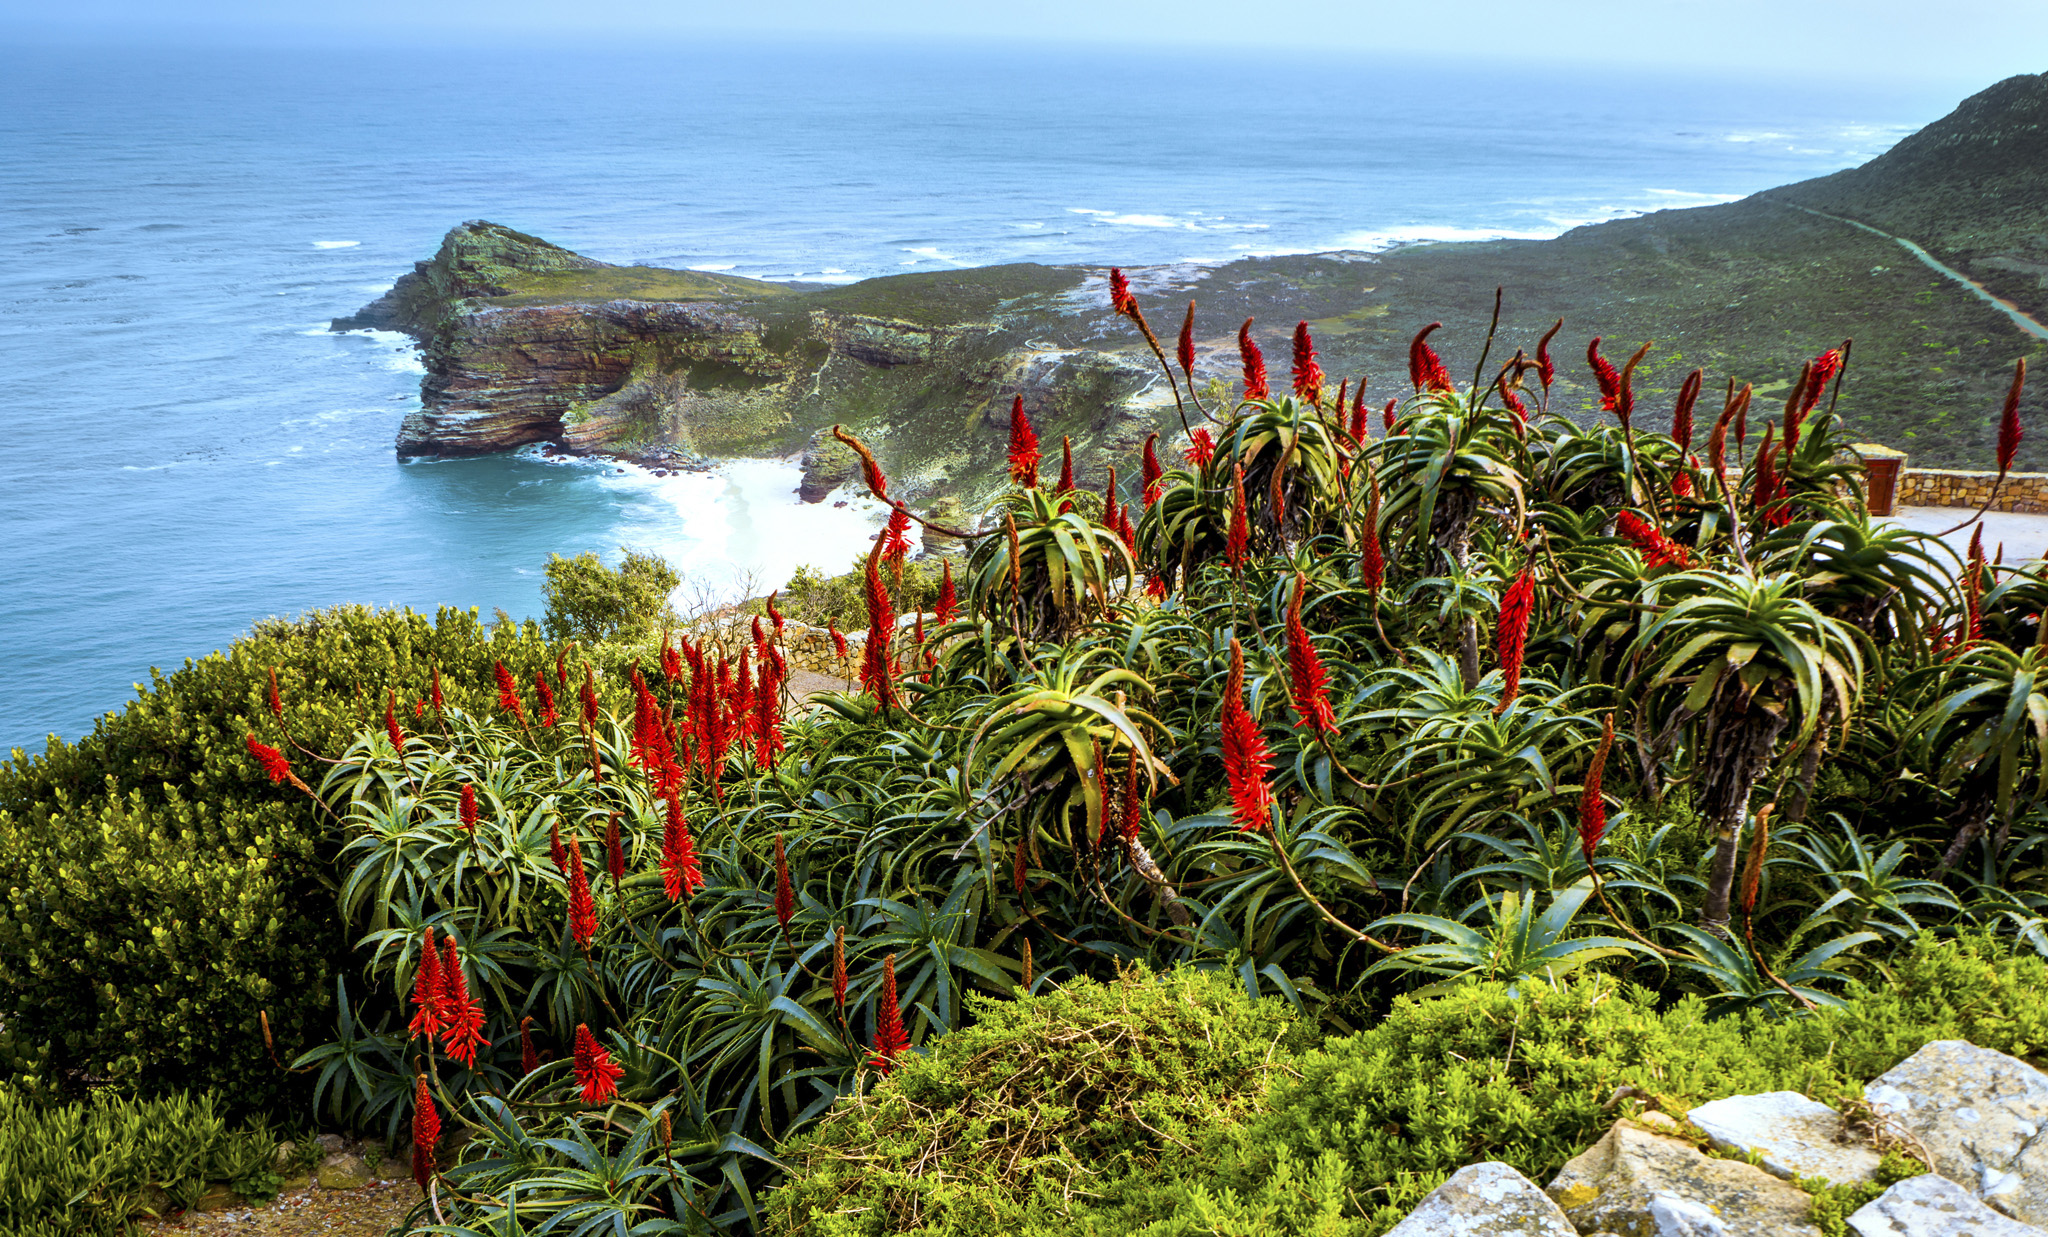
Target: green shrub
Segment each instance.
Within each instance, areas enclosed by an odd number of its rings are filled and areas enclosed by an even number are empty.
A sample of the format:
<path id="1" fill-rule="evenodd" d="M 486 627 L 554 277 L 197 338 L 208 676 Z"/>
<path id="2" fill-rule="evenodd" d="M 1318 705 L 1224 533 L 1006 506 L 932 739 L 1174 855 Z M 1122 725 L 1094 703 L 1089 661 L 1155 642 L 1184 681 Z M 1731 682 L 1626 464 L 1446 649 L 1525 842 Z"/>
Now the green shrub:
<path id="1" fill-rule="evenodd" d="M 413 715 L 438 666 L 447 706 L 474 711 L 495 709 L 494 663 L 502 659 L 519 677 L 531 705 L 532 675 L 555 660 L 534 624 L 486 633 L 473 611 L 442 610 L 435 621 L 415 613 L 350 607 L 258 624 L 249 636 L 154 681 L 122 711 L 104 716 L 89 735 L 0 769 L 0 1071 L 49 1100 L 81 1093 L 88 1084 L 148 1096 L 186 1087 L 215 1088 L 230 1111 L 277 1106 L 289 1096 L 288 1076 L 268 1060 L 259 1014 L 265 1012 L 283 1058 L 331 1036 L 332 973 L 351 944 L 333 908 L 332 827 L 303 793 L 269 782 L 243 745 L 248 732 L 287 751 L 303 779 L 317 786 L 320 767 L 292 746 L 323 754 L 343 751 L 357 732 L 381 724 L 390 688 L 408 731 L 433 727 L 433 714 Z M 270 667 L 276 667 L 286 714 L 281 724 L 267 708 Z"/>
<path id="2" fill-rule="evenodd" d="M 1252 1000 L 1223 977 L 1186 969 L 1158 979 L 1133 969 L 1112 983 L 1082 981 L 1016 1002 L 975 997 L 976 1023 L 935 1041 L 928 1055 L 908 1060 L 887 1082 L 841 1103 L 815 1130 L 783 1148 L 780 1156 L 801 1170 L 774 1198 L 766 1229 L 828 1237 L 904 1232 L 961 1233 L 1065 1231 L 1106 1182 L 1149 1178 L 1213 1123 L 1235 1121 L 1259 1102 L 1292 1024 L 1284 1004 Z"/>
<path id="3" fill-rule="evenodd" d="M 277 1140 L 264 1122 L 234 1129 L 212 1097 L 177 1094 L 139 1102 L 99 1093 L 87 1101 L 48 1108 L 8 1088 L 0 1087 L 0 1231 L 15 1237 L 101 1237 L 123 1232 L 129 1216 L 187 1208 L 212 1182 L 225 1183 L 244 1197 L 274 1197 L 280 1181 L 270 1170 Z"/>
<path id="4" fill-rule="evenodd" d="M 865 593 L 865 557 L 857 558 L 849 571 L 836 576 L 827 576 L 811 567 L 799 567 L 779 593 L 778 608 L 789 619 L 820 627 L 834 623 L 841 631 L 862 630 L 867 624 Z M 900 587 L 892 587 L 891 592 L 896 610 L 903 615 L 934 610 L 944 573 L 944 560 L 934 556 L 910 560 L 903 564 Z M 760 609 L 760 603 L 752 603 L 748 609 Z M 895 585 L 894 575 L 889 575 L 890 584 Z"/>
<path id="5" fill-rule="evenodd" d="M 606 567 L 594 552 L 570 558 L 552 554 L 545 570 L 543 593 L 546 603 L 544 626 L 549 637 L 590 642 L 643 640 L 665 621 L 675 619 L 668 600 L 681 578 L 663 558 L 622 548 L 624 559 L 616 570 Z"/>

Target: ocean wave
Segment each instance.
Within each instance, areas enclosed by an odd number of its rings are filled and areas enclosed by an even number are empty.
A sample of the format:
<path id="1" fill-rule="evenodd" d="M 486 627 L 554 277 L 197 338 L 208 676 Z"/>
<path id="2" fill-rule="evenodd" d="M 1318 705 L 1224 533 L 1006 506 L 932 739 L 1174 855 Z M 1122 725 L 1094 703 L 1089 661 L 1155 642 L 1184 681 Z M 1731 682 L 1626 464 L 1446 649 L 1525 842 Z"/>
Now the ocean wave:
<path id="1" fill-rule="evenodd" d="M 323 250 L 349 248 L 358 246 L 363 242 L 356 240 L 317 240 L 310 243 L 315 247 Z"/>
<path id="2" fill-rule="evenodd" d="M 713 273 L 727 272 L 735 269 L 738 263 L 706 263 L 693 265 L 687 268 L 694 271 Z"/>
<path id="3" fill-rule="evenodd" d="M 1408 245 L 1431 243 L 1450 243 L 1502 240 L 1541 240 L 1554 238 L 1559 232 L 1553 229 L 1536 230 L 1521 228 L 1433 225 L 1348 233 L 1328 248 L 1363 250 L 1369 252 L 1377 252 Z"/>

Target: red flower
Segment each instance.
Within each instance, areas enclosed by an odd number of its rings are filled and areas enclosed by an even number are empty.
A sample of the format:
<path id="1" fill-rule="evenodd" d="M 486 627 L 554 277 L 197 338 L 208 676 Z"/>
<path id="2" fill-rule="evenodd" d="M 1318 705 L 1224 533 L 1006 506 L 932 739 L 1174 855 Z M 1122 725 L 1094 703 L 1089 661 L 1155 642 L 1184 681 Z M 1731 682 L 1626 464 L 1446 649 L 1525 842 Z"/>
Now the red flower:
<path id="1" fill-rule="evenodd" d="M 1687 569 L 1692 565 L 1689 553 L 1665 534 L 1661 529 L 1644 520 L 1631 511 L 1624 510 L 1616 516 L 1616 531 L 1636 548 L 1643 558 L 1646 571 L 1672 565 Z"/>
<path id="2" fill-rule="evenodd" d="M 1312 404 L 1319 405 L 1323 394 L 1324 373 L 1316 358 L 1313 340 L 1306 321 L 1300 321 L 1294 333 L 1292 375 L 1294 394 Z"/>
<path id="3" fill-rule="evenodd" d="M 1527 428 L 1528 410 L 1513 388 L 1503 385 L 1500 389 L 1503 404 L 1513 417 L 1518 434 Z"/>
<path id="4" fill-rule="evenodd" d="M 661 870 L 667 895 L 672 902 L 688 898 L 705 883 L 679 793 L 671 787 L 666 797 L 667 814 L 664 831 Z"/>
<path id="5" fill-rule="evenodd" d="M 536 670 L 534 680 L 540 705 L 540 717 L 543 725 L 550 728 L 555 727 L 557 720 L 557 714 L 554 695 L 543 671 Z"/>
<path id="6" fill-rule="evenodd" d="M 520 1025 L 521 1063 L 522 1076 L 532 1074 L 540 1065 L 539 1057 L 532 1040 L 530 1028 L 534 1020 L 531 1016 L 522 1019 Z"/>
<path id="7" fill-rule="evenodd" d="M 1136 530 L 1129 516 L 1129 510 L 1126 508 L 1119 512 L 1118 537 L 1124 542 L 1125 546 L 1135 554 L 1137 550 Z"/>
<path id="8" fill-rule="evenodd" d="M 782 677 L 781 654 L 768 647 L 755 690 L 754 729 L 757 767 L 767 767 L 772 763 L 775 753 L 785 749 L 780 726 L 781 717 L 780 700 Z"/>
<path id="9" fill-rule="evenodd" d="M 566 689 L 567 682 L 566 659 L 567 648 L 565 647 L 558 651 L 556 680 L 557 686 Z"/>
<path id="10" fill-rule="evenodd" d="M 1112 311 L 1120 315 L 1130 315 L 1137 312 L 1137 304 L 1129 290 L 1128 281 L 1119 268 L 1111 268 L 1109 275 L 1109 287 Z"/>
<path id="11" fill-rule="evenodd" d="M 1539 380 L 1547 396 L 1555 375 L 1555 364 L 1549 352 L 1549 343 L 1561 330 L 1564 320 L 1560 318 L 1539 340 L 1536 354 Z"/>
<path id="12" fill-rule="evenodd" d="M 907 556 L 909 545 L 910 518 L 906 508 L 899 502 L 892 510 L 884 529 L 880 543 L 883 562 L 892 564 L 900 562 Z"/>
<path id="13" fill-rule="evenodd" d="M 832 987 L 835 1008 L 844 1009 L 848 988 L 848 977 L 845 961 L 845 926 L 839 923 L 834 929 Z"/>
<path id="14" fill-rule="evenodd" d="M 1194 339 L 1194 322 L 1196 303 L 1191 300 L 1179 334 L 1177 352 L 1177 359 L 1192 388 L 1192 367 L 1196 358 Z"/>
<path id="15" fill-rule="evenodd" d="M 395 689 L 389 689 L 385 722 L 386 732 L 396 754 L 402 759 L 404 754 L 404 734 L 397 720 Z"/>
<path id="16" fill-rule="evenodd" d="M 1806 409 L 1804 395 L 1812 380 L 1813 362 L 1808 362 L 1802 369 L 1802 373 L 1787 403 L 1783 417 L 1783 439 L 1784 457 L 1788 468 L 1797 449 L 1802 424 Z"/>
<path id="17" fill-rule="evenodd" d="M 1767 427 L 1766 434 L 1760 446 L 1756 461 L 1756 472 L 1752 484 L 1751 499 L 1752 507 L 1760 513 L 1769 525 L 1778 526 L 1788 521 L 1789 513 L 1785 510 L 1786 504 L 1778 501 L 1785 488 L 1775 469 L 1775 449 L 1772 439 L 1776 427 Z"/>
<path id="18" fill-rule="evenodd" d="M 1593 863 L 1594 854 L 1606 832 L 1607 822 L 1602 786 L 1604 766 L 1614 742 L 1613 717 L 1609 713 L 1603 720 L 1603 737 L 1588 770 L 1579 806 L 1579 831 L 1582 849 L 1589 866 Z"/>
<path id="19" fill-rule="evenodd" d="M 1965 609 L 1963 638 L 1966 642 L 1982 639 L 1982 619 L 1981 596 L 1985 562 L 1982 544 L 1982 525 L 1980 521 L 1973 531 L 1972 539 L 1968 549 L 1964 582 L 1964 595 Z"/>
<path id="20" fill-rule="evenodd" d="M 580 947 L 587 947 L 597 932 L 596 912 L 585 867 L 576 840 L 571 837 L 565 850 L 568 882 L 569 926 L 573 938 Z"/>
<path id="21" fill-rule="evenodd" d="M 1076 490 L 1070 439 L 1066 436 L 1062 436 L 1062 469 L 1055 487 L 1055 494 L 1064 494 Z"/>
<path id="22" fill-rule="evenodd" d="M 1799 410 L 1802 416 L 1814 410 L 1820 399 L 1841 369 L 1843 357 L 1840 349 L 1828 349 L 1814 358 L 1808 372 L 1806 385 L 1801 395 Z"/>
<path id="23" fill-rule="evenodd" d="M 1409 371 L 1412 385 L 1416 391 L 1451 392 L 1455 386 L 1440 358 L 1428 342 L 1429 335 L 1442 326 L 1442 322 L 1433 322 L 1418 332 L 1411 342 L 1409 350 Z"/>
<path id="24" fill-rule="evenodd" d="M 585 1105 L 595 1105 L 617 1097 L 617 1082 L 623 1077 L 624 1070 L 613 1062 L 607 1050 L 601 1046 L 585 1024 L 579 1024 L 576 1032 L 573 1055 L 573 1072 Z"/>
<path id="25" fill-rule="evenodd" d="M 942 579 L 934 612 L 936 621 L 942 626 L 951 622 L 957 617 L 959 609 L 955 584 L 949 559 L 944 562 Z"/>
<path id="26" fill-rule="evenodd" d="M 431 681 L 430 702 L 433 708 L 438 712 L 442 711 L 444 707 L 444 700 L 442 692 L 439 672 L 437 666 L 433 668 Z"/>
<path id="27" fill-rule="evenodd" d="M 1215 442 L 1207 427 L 1197 427 L 1191 433 L 1190 444 L 1184 451 L 1184 457 L 1193 466 L 1198 469 L 1205 467 L 1214 459 L 1216 449 Z"/>
<path id="28" fill-rule="evenodd" d="M 441 977 L 443 989 L 443 1047 L 449 1059 L 473 1069 L 477 1049 L 486 1042 L 482 1032 L 484 1016 L 480 1002 L 470 995 L 455 939 L 452 935 L 444 938 Z"/>
<path id="29" fill-rule="evenodd" d="M 1328 699 L 1327 675 L 1319 656 L 1301 621 L 1301 610 L 1306 581 L 1303 575 L 1297 571 L 1287 615 L 1288 657 L 1294 705 L 1298 715 L 1297 727 L 1308 727 L 1323 735 L 1334 734 L 1337 729 L 1336 720 Z"/>
<path id="30" fill-rule="evenodd" d="M 1620 377 L 1614 366 L 1598 350 L 1603 337 L 1594 337 L 1587 347 L 1587 359 L 1592 368 L 1600 392 L 1603 410 L 1616 411 L 1621 391 Z"/>
<path id="31" fill-rule="evenodd" d="M 862 689 L 874 697 L 885 711 L 895 705 L 896 698 L 888 646 L 894 633 L 896 617 L 878 571 L 876 555 L 871 554 L 867 563 L 866 592 L 869 626 L 861 671 Z"/>
<path id="32" fill-rule="evenodd" d="M 1533 608 L 1534 581 L 1531 572 L 1525 566 L 1503 595 L 1496 626 L 1496 644 L 1504 680 L 1502 699 L 1494 711 L 1497 715 L 1504 712 L 1518 698 L 1527 632 Z"/>
<path id="33" fill-rule="evenodd" d="M 897 992 L 895 953 L 885 957 L 882 990 L 875 1023 L 874 1055 L 868 1064 L 886 1076 L 893 1070 L 895 1058 L 908 1048 L 909 1040 L 902 1021 Z"/>
<path id="34" fill-rule="evenodd" d="M 1241 327 L 1238 337 L 1243 372 L 1244 390 L 1241 398 L 1245 401 L 1266 400 L 1270 395 L 1266 367 L 1261 350 L 1252 337 L 1250 329 L 1254 320 L 1248 317 Z"/>
<path id="35" fill-rule="evenodd" d="M 435 1039 L 443 1029 L 444 986 L 440 974 L 440 964 L 432 927 L 423 930 L 421 950 L 415 978 L 415 987 L 411 998 L 417 1009 L 409 1025 L 410 1034 Z"/>
<path id="36" fill-rule="evenodd" d="M 861 452 L 860 459 L 865 483 L 874 497 L 883 501 L 890 501 L 887 478 L 871 454 Z"/>
<path id="37" fill-rule="evenodd" d="M 526 722 L 522 703 L 517 690 L 516 679 L 501 661 L 495 663 L 494 669 L 499 695 L 499 705 L 502 710 L 513 715 L 523 728 Z"/>
<path id="38" fill-rule="evenodd" d="M 436 1148 L 440 1138 L 440 1121 L 431 1096 L 428 1079 L 424 1073 L 417 1078 L 415 1094 L 415 1109 L 412 1122 L 414 1147 L 412 1161 L 412 1173 L 416 1183 L 423 1193 L 428 1192 L 430 1183 L 436 1174 Z"/>
<path id="39" fill-rule="evenodd" d="M 1383 425 L 1386 431 L 1392 431 L 1396 424 L 1397 418 L 1396 411 L 1399 403 L 1398 399 L 1389 399 L 1382 411 Z"/>
<path id="40" fill-rule="evenodd" d="M 1672 477 L 1671 488 L 1673 495 L 1680 498 L 1689 497 L 1693 494 L 1693 485 L 1690 473 L 1685 471 L 1679 471 Z"/>
<path id="41" fill-rule="evenodd" d="M 297 781 L 287 759 L 280 751 L 257 740 L 252 732 L 245 737 L 245 746 L 250 755 L 255 758 L 273 783 L 282 783 L 288 780 Z"/>
<path id="42" fill-rule="evenodd" d="M 1361 583 L 1368 591 L 1376 594 L 1384 584 L 1385 568 L 1379 527 L 1380 519 L 1380 494 L 1375 475 L 1371 480 L 1367 505 L 1361 529 L 1362 539 L 1360 563 Z"/>
<path id="43" fill-rule="evenodd" d="M 779 590 L 770 593 L 766 603 L 766 610 L 773 624 L 777 638 L 780 639 L 783 633 L 786 620 L 775 604 Z"/>
<path id="44" fill-rule="evenodd" d="M 1120 834 L 1126 843 L 1138 841 L 1142 825 L 1142 808 L 1138 788 L 1138 756 L 1133 752 L 1131 759 L 1126 762 L 1125 782 L 1120 800 L 1121 813 Z"/>
<path id="45" fill-rule="evenodd" d="M 1682 450 L 1690 450 L 1694 430 L 1693 419 L 1694 407 L 1703 385 L 1703 370 L 1695 368 L 1686 378 L 1681 388 L 1674 410 L 1671 435 Z"/>
<path id="46" fill-rule="evenodd" d="M 550 837 L 549 841 L 551 861 L 566 881 L 568 879 L 569 857 L 560 835 L 558 817 L 550 816 Z"/>
<path id="47" fill-rule="evenodd" d="M 836 623 L 828 619 L 828 634 L 832 641 L 837 657 L 842 660 L 848 658 L 849 650 L 845 636 L 836 627 Z"/>
<path id="48" fill-rule="evenodd" d="M 1155 453 L 1158 434 L 1154 431 L 1145 442 L 1141 477 L 1143 484 L 1143 502 L 1148 508 L 1156 502 L 1163 485 L 1163 469 Z"/>
<path id="49" fill-rule="evenodd" d="M 1996 452 L 2001 478 L 2010 469 L 2024 435 L 2019 416 L 2019 404 L 2026 376 L 2026 361 L 2023 356 L 2016 362 L 2015 373 L 2003 406 L 1998 432 Z"/>
<path id="50" fill-rule="evenodd" d="M 594 679 L 594 668 L 586 666 L 586 678 L 581 687 L 582 720 L 586 726 L 595 726 L 600 714 L 600 706 Z"/>
<path id="51" fill-rule="evenodd" d="M 1038 483 L 1038 470 L 1041 458 L 1038 440 L 1024 408 L 1022 394 L 1015 397 L 1011 414 L 1009 456 L 1009 469 L 1012 481 L 1026 488 L 1035 488 Z"/>
<path id="52" fill-rule="evenodd" d="M 617 816 L 615 812 L 608 819 L 605 841 L 607 856 L 608 871 L 615 889 L 622 883 L 625 872 L 625 858 L 622 837 Z"/>
<path id="53" fill-rule="evenodd" d="M 789 872 L 783 838 L 779 833 L 774 840 L 775 867 L 776 885 L 773 902 L 775 916 L 780 929 L 787 940 L 789 933 L 789 925 L 796 910 L 796 898 Z"/>
<path id="54" fill-rule="evenodd" d="M 1268 805 L 1271 795 L 1263 779 L 1269 770 L 1267 741 L 1256 719 L 1246 709 L 1243 692 L 1244 660 L 1240 643 L 1233 637 L 1231 641 L 1231 665 L 1223 702 L 1221 722 L 1221 748 L 1229 784 L 1233 818 L 1242 832 L 1265 829 L 1269 824 Z"/>
<path id="55" fill-rule="evenodd" d="M 1104 527 L 1115 530 L 1118 524 L 1118 511 L 1116 473 L 1114 465 L 1109 465 L 1104 494 L 1104 502 L 1101 522 Z"/>
<path id="56" fill-rule="evenodd" d="M 478 812 L 475 788 L 473 784 L 465 783 L 461 789 L 458 813 L 458 818 L 462 828 L 473 833 L 478 825 Z"/>
<path id="57" fill-rule="evenodd" d="M 1240 463 L 1235 467 L 1232 511 L 1226 546 L 1226 560 L 1233 572 L 1240 572 L 1247 552 L 1249 530 L 1247 517 L 1243 467 Z"/>
<path id="58" fill-rule="evenodd" d="M 278 685 L 276 667 L 270 667 L 268 672 L 269 680 L 269 708 L 275 717 L 282 719 L 284 708 Z"/>
<path id="59" fill-rule="evenodd" d="M 1362 445 L 1370 439 L 1369 420 L 1369 412 L 1365 402 L 1366 380 L 1362 378 L 1355 394 L 1349 418 L 1348 431 L 1354 442 Z"/>

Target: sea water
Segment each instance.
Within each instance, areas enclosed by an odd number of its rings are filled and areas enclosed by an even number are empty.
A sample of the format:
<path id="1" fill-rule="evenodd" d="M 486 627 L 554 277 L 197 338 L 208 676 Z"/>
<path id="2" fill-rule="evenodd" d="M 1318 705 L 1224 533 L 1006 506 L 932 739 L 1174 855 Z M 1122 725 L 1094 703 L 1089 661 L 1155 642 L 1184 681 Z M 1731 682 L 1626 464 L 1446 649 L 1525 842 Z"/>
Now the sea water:
<path id="1" fill-rule="evenodd" d="M 800 564 L 843 570 L 880 521 L 873 504 L 800 506 L 791 461 L 749 461 L 667 479 L 602 463 L 552 464 L 534 455 L 400 463 L 391 446 L 422 372 L 410 340 L 389 333 L 330 333 L 326 321 L 370 301 L 462 219 L 490 218 L 600 258 L 822 283 L 1009 261 L 1135 264 L 1483 237 L 1542 237 L 1607 217 L 1721 201 L 1863 161 L 1955 104 L 1957 84 L 1687 78 L 1665 72 L 1260 53 L 870 43 L 838 46 L 713 41 L 638 47 L 0 47 L 0 497 L 0 747 L 81 735 L 150 671 L 222 647 L 256 619 L 345 602 L 538 614 L 547 556 L 632 547 L 664 554 L 689 574 L 685 598 L 777 585 Z"/>

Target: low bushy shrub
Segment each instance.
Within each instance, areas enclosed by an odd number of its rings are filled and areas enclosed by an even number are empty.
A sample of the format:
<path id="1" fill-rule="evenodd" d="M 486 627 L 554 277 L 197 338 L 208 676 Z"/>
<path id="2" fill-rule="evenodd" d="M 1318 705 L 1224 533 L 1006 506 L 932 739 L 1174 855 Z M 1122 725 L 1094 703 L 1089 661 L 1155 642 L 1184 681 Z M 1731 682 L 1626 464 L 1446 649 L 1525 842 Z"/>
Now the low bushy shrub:
<path id="1" fill-rule="evenodd" d="M 552 554 L 546 567 L 543 592 L 546 603 L 544 626 L 550 638 L 587 641 L 637 641 L 649 638 L 664 621 L 674 621 L 668 598 L 682 580 L 676 570 L 660 557 L 622 548 L 623 557 L 618 569 L 607 568 L 594 552 L 568 558 Z"/>
<path id="2" fill-rule="evenodd" d="M 809 566 L 799 567 L 779 592 L 778 609 L 791 619 L 815 626 L 835 625 L 842 631 L 858 631 L 867 625 L 864 557 L 856 559 L 847 572 L 831 577 Z M 901 585 L 896 587 L 894 575 L 889 576 L 897 611 L 904 615 L 934 610 L 945 570 L 944 560 L 933 556 L 907 560 L 902 564 Z M 749 609 L 763 609 L 762 603 L 753 602 Z"/>
<path id="3" fill-rule="evenodd" d="M 101 1093 L 84 1102 L 48 1107 L 7 1087 L 0 1087 L 0 1231 L 15 1237 L 108 1237 L 125 1231 L 130 1216 L 187 1208 L 212 1183 L 224 1183 L 246 1198 L 274 1197 L 281 1181 L 271 1172 L 277 1142 L 266 1123 L 233 1126 L 212 1096 L 177 1094 L 140 1102 Z"/>

